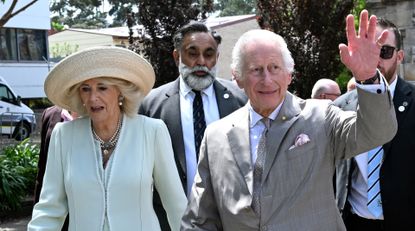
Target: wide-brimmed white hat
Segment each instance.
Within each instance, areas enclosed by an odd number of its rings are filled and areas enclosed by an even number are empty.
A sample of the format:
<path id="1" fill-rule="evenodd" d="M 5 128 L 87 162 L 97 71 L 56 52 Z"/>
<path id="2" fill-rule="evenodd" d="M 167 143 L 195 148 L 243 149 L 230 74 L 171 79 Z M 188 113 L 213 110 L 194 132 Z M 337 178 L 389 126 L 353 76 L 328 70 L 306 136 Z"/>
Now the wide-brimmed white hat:
<path id="1" fill-rule="evenodd" d="M 138 93 L 144 96 L 151 90 L 155 82 L 155 74 L 152 65 L 145 59 L 136 53 L 125 48 L 111 47 L 93 47 L 95 48 L 86 49 L 68 56 L 57 64 L 48 75 L 45 81 L 44 88 L 48 99 L 56 105 L 66 109 L 76 111 L 77 109 L 73 99 L 67 96 L 69 89 L 75 85 L 89 79 L 101 77 L 110 77 L 124 80 L 130 82 L 138 87 L 139 91 Z"/>

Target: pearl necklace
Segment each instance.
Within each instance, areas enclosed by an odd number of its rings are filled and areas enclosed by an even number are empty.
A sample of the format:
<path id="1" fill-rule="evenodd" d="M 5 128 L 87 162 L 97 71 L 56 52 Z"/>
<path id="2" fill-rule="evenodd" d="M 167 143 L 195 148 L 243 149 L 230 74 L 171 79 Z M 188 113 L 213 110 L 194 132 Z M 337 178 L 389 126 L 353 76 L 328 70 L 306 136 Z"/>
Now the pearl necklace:
<path id="1" fill-rule="evenodd" d="M 106 142 L 100 138 L 92 127 L 92 130 L 94 138 L 100 142 L 100 146 L 104 157 L 104 160 L 107 160 L 111 150 L 115 147 L 118 141 L 122 124 L 122 116 L 121 114 L 119 121 L 118 121 L 116 130 L 108 142 Z"/>

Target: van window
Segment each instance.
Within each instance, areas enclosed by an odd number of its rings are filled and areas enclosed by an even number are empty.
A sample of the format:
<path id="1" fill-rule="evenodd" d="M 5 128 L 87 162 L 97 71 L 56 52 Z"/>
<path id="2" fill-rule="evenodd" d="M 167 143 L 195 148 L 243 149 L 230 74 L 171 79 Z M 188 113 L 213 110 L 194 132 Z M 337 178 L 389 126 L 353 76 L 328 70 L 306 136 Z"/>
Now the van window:
<path id="1" fill-rule="evenodd" d="M 0 83 L 0 100 L 5 102 L 17 105 L 17 101 L 16 99 L 10 90 L 4 85 L 1 85 Z"/>

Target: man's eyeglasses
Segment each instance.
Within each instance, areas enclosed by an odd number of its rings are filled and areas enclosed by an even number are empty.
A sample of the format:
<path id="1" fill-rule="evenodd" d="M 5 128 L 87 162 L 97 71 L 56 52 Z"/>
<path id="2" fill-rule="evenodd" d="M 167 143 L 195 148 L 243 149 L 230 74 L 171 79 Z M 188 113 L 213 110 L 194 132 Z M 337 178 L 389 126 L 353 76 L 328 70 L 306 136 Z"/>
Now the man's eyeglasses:
<path id="1" fill-rule="evenodd" d="M 392 58 L 394 54 L 394 51 L 398 48 L 396 48 L 392 46 L 387 45 L 383 45 L 381 48 L 380 54 L 380 58 L 381 58 L 386 60 Z"/>

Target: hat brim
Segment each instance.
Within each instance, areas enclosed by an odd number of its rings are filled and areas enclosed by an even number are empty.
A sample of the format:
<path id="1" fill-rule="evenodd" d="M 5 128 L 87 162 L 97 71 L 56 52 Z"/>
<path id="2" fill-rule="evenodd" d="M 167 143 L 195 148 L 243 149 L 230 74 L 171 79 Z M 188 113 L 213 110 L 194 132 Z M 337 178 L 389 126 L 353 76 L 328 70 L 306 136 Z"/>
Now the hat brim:
<path id="1" fill-rule="evenodd" d="M 76 111 L 73 104 L 73 99 L 68 98 L 68 92 L 70 88 L 77 84 L 92 78 L 105 77 L 115 78 L 124 80 L 136 85 L 139 91 L 143 96 L 147 95 L 154 85 L 155 81 L 155 74 L 152 65 L 145 59 L 136 53 L 125 48 L 111 47 L 96 47 L 89 49 L 83 50 L 67 57 L 58 63 L 47 76 L 44 86 L 45 92 L 49 100 L 56 105 L 69 110 Z"/>

